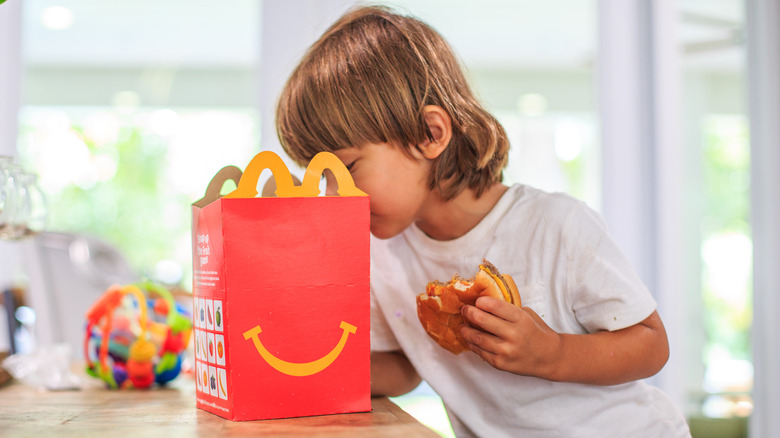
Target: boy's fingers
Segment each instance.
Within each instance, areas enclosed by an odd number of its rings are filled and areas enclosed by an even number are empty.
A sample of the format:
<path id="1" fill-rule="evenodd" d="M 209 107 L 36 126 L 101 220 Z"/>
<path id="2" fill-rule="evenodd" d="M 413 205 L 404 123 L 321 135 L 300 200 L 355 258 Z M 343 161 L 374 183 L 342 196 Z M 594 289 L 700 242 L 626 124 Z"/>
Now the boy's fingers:
<path id="1" fill-rule="evenodd" d="M 481 297 L 477 299 L 475 304 L 477 308 L 496 316 L 506 321 L 513 322 L 517 322 L 518 318 L 518 307 L 505 301 L 492 297 Z"/>
<path id="2" fill-rule="evenodd" d="M 498 326 L 500 322 L 500 319 L 487 311 L 470 305 L 464 305 L 461 309 L 461 314 L 464 320 L 470 325 L 492 333 Z"/>
<path id="3" fill-rule="evenodd" d="M 497 356 L 495 353 L 486 350 L 482 348 L 475 344 L 468 344 L 469 349 L 473 352 L 479 356 L 485 361 L 495 367 L 496 360 Z"/>
<path id="4" fill-rule="evenodd" d="M 482 351 L 487 353 L 494 354 L 497 346 L 501 341 L 501 339 L 491 333 L 479 330 L 464 324 L 461 328 L 461 334 L 467 342 L 472 351 L 479 353 Z M 484 355 L 480 354 L 484 359 Z"/>
<path id="5" fill-rule="evenodd" d="M 467 324 L 499 337 L 506 337 L 507 335 L 506 330 L 508 321 L 490 312 L 489 309 L 483 309 L 468 305 L 464 305 L 461 310 L 462 315 Z"/>

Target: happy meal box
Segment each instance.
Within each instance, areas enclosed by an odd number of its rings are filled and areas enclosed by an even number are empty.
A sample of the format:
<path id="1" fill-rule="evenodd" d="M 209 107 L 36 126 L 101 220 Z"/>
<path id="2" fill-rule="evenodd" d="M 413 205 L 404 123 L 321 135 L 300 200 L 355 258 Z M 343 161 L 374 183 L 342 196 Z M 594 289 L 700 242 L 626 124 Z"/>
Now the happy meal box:
<path id="1" fill-rule="evenodd" d="M 204 198 L 193 204 L 192 219 L 195 369 L 198 407 L 230 420 L 252 420 L 370 411 L 369 315 L 369 197 L 356 188 L 349 172 L 333 154 L 323 153 L 316 155 L 307 168 L 301 185 L 296 185 L 284 162 L 273 152 L 264 151 L 254 157 L 242 175 L 238 168 L 231 166 L 222 169 L 211 182 Z M 258 180 L 264 169 L 271 169 L 277 188 L 275 197 L 256 197 Z M 319 182 L 326 167 L 337 177 L 339 196 L 319 196 Z M 237 189 L 220 199 L 219 191 L 226 180 L 236 181 Z"/>

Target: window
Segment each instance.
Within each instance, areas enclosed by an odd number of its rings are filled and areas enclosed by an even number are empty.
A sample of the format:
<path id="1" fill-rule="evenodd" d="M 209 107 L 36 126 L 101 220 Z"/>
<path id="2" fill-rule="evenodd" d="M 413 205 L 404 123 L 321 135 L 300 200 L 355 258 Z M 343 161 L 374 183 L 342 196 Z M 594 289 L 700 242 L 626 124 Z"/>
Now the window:
<path id="1" fill-rule="evenodd" d="M 202 196 L 210 179 L 221 166 L 248 161 L 257 142 L 255 115 L 252 109 L 137 108 L 123 110 L 115 107 L 43 106 L 26 106 L 22 113 L 20 136 L 20 158 L 40 174 L 39 184 L 47 195 L 50 213 L 49 229 L 97 235 L 118 246 L 138 273 L 169 285 L 189 287 L 191 275 L 190 203 Z M 230 143 L 230 148 L 218 147 Z"/>
<path id="2" fill-rule="evenodd" d="M 705 195 L 704 216 L 701 225 L 702 301 L 705 311 L 703 328 L 706 334 L 702 357 L 705 369 L 703 387 L 706 395 L 702 405 L 702 413 L 710 417 L 748 417 L 752 410 L 750 392 L 752 388 L 753 371 L 749 336 L 752 318 L 751 280 L 752 268 L 752 247 L 749 220 L 749 148 L 747 122 L 744 117 L 737 115 L 709 115 L 701 124 L 704 136 L 703 161 Z"/>
<path id="3" fill-rule="evenodd" d="M 679 5 L 684 72 L 685 140 L 687 170 L 686 221 L 689 225 L 687 282 L 693 291 L 687 304 L 697 329 L 690 334 L 692 351 L 687 359 L 692 417 L 745 419 L 752 411 L 751 397 L 753 373 L 749 336 L 752 320 L 752 249 L 750 223 L 750 150 L 745 89 L 745 50 L 742 43 L 744 3 L 740 0 L 714 2 L 684 1 Z"/>
<path id="4" fill-rule="evenodd" d="M 211 177 L 224 165 L 248 162 L 258 146 L 258 118 L 254 99 L 258 53 L 257 29 L 260 19 L 258 1 L 241 0 L 225 5 L 202 1 L 67 2 L 63 4 L 49 0 L 24 1 L 24 100 L 20 120 L 19 156 L 22 163 L 40 173 L 40 184 L 50 200 L 50 230 L 84 233 L 99 236 L 119 246 L 139 274 L 189 290 L 191 282 L 190 203 L 202 196 Z"/>

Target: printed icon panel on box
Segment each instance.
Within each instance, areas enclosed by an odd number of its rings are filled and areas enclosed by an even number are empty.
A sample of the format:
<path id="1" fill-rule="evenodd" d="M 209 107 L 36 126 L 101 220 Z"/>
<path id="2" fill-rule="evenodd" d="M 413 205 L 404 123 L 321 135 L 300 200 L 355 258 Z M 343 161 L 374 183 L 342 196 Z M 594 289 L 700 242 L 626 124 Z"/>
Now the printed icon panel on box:
<path id="1" fill-rule="evenodd" d="M 196 388 L 198 392 L 220 398 L 224 400 L 228 400 L 227 383 L 227 374 L 225 368 L 212 366 L 200 361 L 196 361 Z"/>
<path id="2" fill-rule="evenodd" d="M 192 316 L 193 314 L 193 327 L 195 328 L 199 328 L 199 321 L 198 314 L 199 304 L 199 300 L 197 297 L 193 299 Z"/>
<path id="3" fill-rule="evenodd" d="M 227 390 L 226 371 L 224 368 L 217 368 L 217 372 L 218 392 L 221 399 L 227 400 L 228 398 Z"/>
<path id="4" fill-rule="evenodd" d="M 209 363 L 216 363 L 216 349 L 214 333 L 206 333 L 207 341 L 207 357 Z"/>
<path id="5" fill-rule="evenodd" d="M 207 395 L 224 400 L 228 400 L 227 373 L 227 350 L 225 342 L 224 327 L 225 322 L 223 301 L 199 297 L 193 299 L 193 322 L 195 327 L 193 335 L 196 364 L 196 387 L 198 392 Z"/>
<path id="6" fill-rule="evenodd" d="M 197 317 L 199 325 L 199 327 L 204 328 L 206 328 L 206 314 L 205 316 L 206 308 L 206 300 L 203 298 L 199 298 L 198 301 L 198 313 Z"/>
<path id="7" fill-rule="evenodd" d="M 223 305 L 221 300 L 214 300 L 202 298 L 196 298 L 194 301 L 194 327 L 221 332 L 224 330 L 224 312 Z"/>
<path id="8" fill-rule="evenodd" d="M 218 396 L 217 381 L 217 374 L 216 367 L 212 366 L 208 366 L 209 384 L 209 393 L 213 396 Z"/>
<path id="9" fill-rule="evenodd" d="M 224 328 L 224 310 L 222 301 L 200 298 L 194 299 L 194 307 L 195 321 L 194 340 L 195 358 L 214 364 L 225 366 L 227 351 L 224 340 L 224 335 L 211 331 L 223 332 Z"/>
<path id="10" fill-rule="evenodd" d="M 208 356 L 206 352 L 205 345 L 205 340 L 206 332 L 202 331 L 198 331 L 196 339 L 196 358 L 201 360 L 206 361 Z"/>
<path id="11" fill-rule="evenodd" d="M 213 304 L 214 314 L 214 329 L 219 332 L 223 331 L 224 316 L 223 312 L 222 301 L 220 300 L 214 300 Z"/>
<path id="12" fill-rule="evenodd" d="M 199 392 L 204 392 L 204 386 L 205 380 L 202 373 L 203 363 L 197 360 L 196 365 L 196 381 L 197 385 L 196 385 L 198 393 Z"/>
<path id="13" fill-rule="evenodd" d="M 216 364 L 224 366 L 226 362 L 225 360 L 226 350 L 224 344 L 224 336 L 220 334 L 215 334 L 216 354 Z"/>
<path id="14" fill-rule="evenodd" d="M 209 330 L 214 330 L 214 305 L 213 300 L 206 300 L 206 309 L 205 313 L 206 321 L 206 328 Z"/>

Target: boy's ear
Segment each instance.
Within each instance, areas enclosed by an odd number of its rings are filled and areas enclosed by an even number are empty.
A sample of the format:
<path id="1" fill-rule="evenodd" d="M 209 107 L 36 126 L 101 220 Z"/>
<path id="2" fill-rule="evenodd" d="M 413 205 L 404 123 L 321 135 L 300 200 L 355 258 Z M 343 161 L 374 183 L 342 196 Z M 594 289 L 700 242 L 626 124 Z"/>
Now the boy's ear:
<path id="1" fill-rule="evenodd" d="M 446 148 L 449 144 L 452 137 L 452 124 L 450 115 L 441 107 L 434 105 L 428 105 L 423 108 L 424 118 L 433 139 L 427 139 L 421 144 L 417 146 L 425 158 L 434 159 L 438 157 Z"/>

